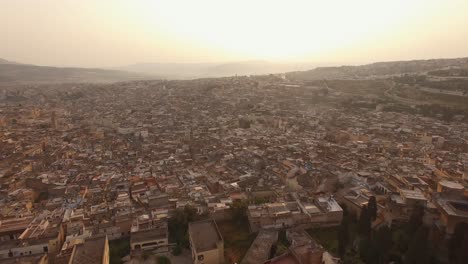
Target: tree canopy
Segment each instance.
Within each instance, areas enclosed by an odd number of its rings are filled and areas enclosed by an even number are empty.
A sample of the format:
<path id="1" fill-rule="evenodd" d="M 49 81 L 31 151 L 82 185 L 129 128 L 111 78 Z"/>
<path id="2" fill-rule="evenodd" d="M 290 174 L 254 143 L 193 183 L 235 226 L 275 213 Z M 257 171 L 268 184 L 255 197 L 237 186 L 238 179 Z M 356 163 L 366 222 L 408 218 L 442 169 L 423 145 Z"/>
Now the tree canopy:
<path id="1" fill-rule="evenodd" d="M 375 221 L 377 217 L 377 205 L 376 198 L 375 196 L 371 196 L 368 203 L 368 208 L 370 217 L 372 221 Z"/>
<path id="2" fill-rule="evenodd" d="M 360 219 L 359 217 L 358 226 L 358 233 L 362 236 L 369 237 L 371 233 L 371 219 L 368 207 L 365 205 L 364 205 L 361 210 Z"/>

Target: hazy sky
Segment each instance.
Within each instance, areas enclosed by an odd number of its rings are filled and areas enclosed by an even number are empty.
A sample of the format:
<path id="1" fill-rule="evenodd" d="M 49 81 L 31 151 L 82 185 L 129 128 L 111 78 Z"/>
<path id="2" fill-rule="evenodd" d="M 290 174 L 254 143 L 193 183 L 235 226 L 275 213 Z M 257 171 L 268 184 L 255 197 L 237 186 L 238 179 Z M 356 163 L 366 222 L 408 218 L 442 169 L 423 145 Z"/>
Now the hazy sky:
<path id="1" fill-rule="evenodd" d="M 327 63 L 349 63 L 353 64 L 386 60 L 413 59 L 468 56 L 468 0 L 458 0 L 277 0 L 169 0 L 165 1 L 151 0 L 0 0 L 0 58 L 41 65 L 98 67 L 125 65 L 140 62 L 209 62 L 257 60 Z"/>

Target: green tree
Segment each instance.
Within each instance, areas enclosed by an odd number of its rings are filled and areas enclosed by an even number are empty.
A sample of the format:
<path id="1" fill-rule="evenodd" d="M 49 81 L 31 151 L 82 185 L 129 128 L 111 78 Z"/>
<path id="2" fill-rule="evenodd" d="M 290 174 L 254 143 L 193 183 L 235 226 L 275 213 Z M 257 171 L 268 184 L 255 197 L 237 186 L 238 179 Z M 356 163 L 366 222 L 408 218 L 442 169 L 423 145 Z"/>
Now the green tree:
<path id="1" fill-rule="evenodd" d="M 129 238 L 123 238 L 115 240 L 109 241 L 109 251 L 110 263 L 113 264 L 117 264 L 122 263 L 122 258 L 126 256 L 130 253 L 130 242 Z"/>
<path id="2" fill-rule="evenodd" d="M 465 232 L 464 237 L 458 250 L 456 255 L 455 262 L 453 263 L 458 264 L 466 264 L 466 263 L 468 259 L 468 233 Z"/>
<path id="3" fill-rule="evenodd" d="M 347 247 L 348 247 L 349 241 L 349 219 L 348 215 L 344 212 L 343 218 L 338 231 L 338 252 L 340 257 L 342 258 L 345 256 Z M 347 210 L 342 210 L 345 212 Z"/>
<path id="4" fill-rule="evenodd" d="M 394 251 L 398 252 L 401 256 L 402 255 L 407 251 L 410 238 L 409 237 L 408 233 L 404 230 L 400 228 L 394 231 L 392 235 L 392 239 L 394 247 Z"/>
<path id="5" fill-rule="evenodd" d="M 179 256 L 182 252 L 182 248 L 178 243 L 172 250 L 172 254 L 175 256 Z"/>
<path id="6" fill-rule="evenodd" d="M 378 255 L 375 244 L 371 241 L 369 237 L 363 237 L 365 238 L 361 238 L 359 245 L 359 254 L 360 258 L 365 262 L 363 263 L 378 263 L 379 256 Z"/>
<path id="7" fill-rule="evenodd" d="M 377 251 L 378 257 L 378 263 L 385 264 L 383 263 L 388 263 L 389 253 L 392 247 L 392 235 L 391 230 L 387 226 L 383 226 L 378 230 L 375 233 L 373 241 L 375 245 Z"/>
<path id="8" fill-rule="evenodd" d="M 191 206 L 186 205 L 183 209 L 179 208 L 180 209 L 175 210 L 173 217 L 170 218 L 168 222 L 168 227 L 169 231 L 170 239 L 171 240 L 181 246 L 188 247 L 189 244 L 187 230 L 188 232 L 188 223 L 194 221 L 197 215 L 196 213 L 196 209 Z"/>
<path id="9" fill-rule="evenodd" d="M 43 191 L 41 192 L 40 192 L 38 196 L 34 202 L 37 203 L 38 203 L 42 201 L 47 200 L 49 198 L 49 194 L 46 190 L 45 192 Z"/>
<path id="10" fill-rule="evenodd" d="M 372 221 L 375 221 L 377 216 L 377 207 L 376 198 L 375 196 L 371 196 L 368 203 L 368 208 L 370 217 Z"/>
<path id="11" fill-rule="evenodd" d="M 243 201 L 239 200 L 235 200 L 233 203 L 232 208 L 233 218 L 238 225 L 246 223 L 248 221 L 247 216 L 247 203 Z"/>
<path id="12" fill-rule="evenodd" d="M 156 260 L 156 264 L 171 264 L 171 263 L 170 259 L 166 256 L 158 256 Z"/>
<path id="13" fill-rule="evenodd" d="M 188 205 L 184 207 L 184 212 L 186 216 L 187 220 L 187 222 L 191 222 L 194 221 L 197 215 L 197 210 L 193 207 L 189 205 Z"/>
<path id="14" fill-rule="evenodd" d="M 286 245 L 284 246 L 288 247 L 290 246 L 290 242 L 287 238 L 286 234 L 286 230 L 283 229 L 282 231 L 281 229 L 278 235 L 278 243 L 281 244 Z"/>
<path id="15" fill-rule="evenodd" d="M 450 263 L 463 263 L 463 260 L 467 260 L 466 252 L 468 252 L 468 224 L 464 223 L 460 223 L 455 226 L 454 233 L 450 239 L 448 245 L 448 251 Z"/>
<path id="16" fill-rule="evenodd" d="M 455 260 L 459 247 L 460 247 L 464 237 L 465 225 L 467 224 L 463 223 L 460 223 L 455 226 L 454 232 L 448 243 L 449 259 L 452 264 Z"/>
<path id="17" fill-rule="evenodd" d="M 256 205 L 258 205 L 263 204 L 268 202 L 268 199 L 260 197 L 256 197 L 252 199 L 251 202 Z"/>
<path id="18" fill-rule="evenodd" d="M 409 245 L 408 250 L 405 255 L 404 262 L 406 264 L 425 264 L 430 262 L 431 257 L 429 244 L 428 239 L 428 228 L 424 226 L 420 226 L 417 230 L 411 241 Z"/>
<path id="19" fill-rule="evenodd" d="M 366 205 L 364 205 L 361 210 L 360 219 L 359 217 L 358 226 L 358 231 L 359 235 L 367 237 L 370 237 L 371 231 L 371 220 L 368 208 Z"/>
<path id="20" fill-rule="evenodd" d="M 353 249 L 348 251 L 347 252 L 344 258 L 343 263 L 350 264 L 366 264 L 363 261 L 360 257 L 358 253 Z"/>
<path id="21" fill-rule="evenodd" d="M 414 234 L 423 224 L 424 211 L 424 207 L 420 205 L 416 205 L 413 209 L 409 220 L 407 228 L 408 233 L 410 236 Z"/>

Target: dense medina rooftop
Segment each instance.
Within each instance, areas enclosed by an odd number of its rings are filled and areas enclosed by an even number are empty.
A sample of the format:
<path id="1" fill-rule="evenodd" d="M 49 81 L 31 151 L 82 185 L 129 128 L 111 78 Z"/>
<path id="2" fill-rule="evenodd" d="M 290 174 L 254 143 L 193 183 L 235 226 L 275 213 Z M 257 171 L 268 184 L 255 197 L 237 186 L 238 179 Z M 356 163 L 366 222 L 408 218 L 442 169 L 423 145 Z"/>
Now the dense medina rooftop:
<path id="1" fill-rule="evenodd" d="M 397 103 L 390 97 L 379 98 L 383 88 L 345 90 L 346 82 L 330 82 L 327 89 L 322 82 L 294 82 L 275 75 L 180 81 L 140 81 L 109 84 L 62 84 L 12 87 L 3 91 L 0 103 L 0 240 L 5 246 L 0 247 L 0 261 L 28 255 L 68 261 L 74 258 L 73 249 L 84 251 L 96 243 L 96 256 L 106 255 L 109 243 L 111 258 L 120 242 L 132 259 L 142 258 L 146 251 L 158 255 L 181 251 L 186 247 L 207 244 L 217 255 L 213 257 L 201 246 L 189 259 L 220 259 L 240 263 L 244 254 L 255 255 L 254 245 L 262 234 L 273 234 L 263 251 L 269 252 L 273 244 L 282 249 L 264 259 L 271 263 L 313 257 L 314 261 L 346 259 L 333 244 L 339 240 L 337 233 L 344 223 L 361 226 L 353 236 L 364 238 L 368 232 L 375 234 L 384 227 L 400 227 L 411 223 L 412 215 L 422 207 L 425 215 L 422 226 L 441 233 L 442 239 L 449 239 L 458 224 L 468 221 L 465 196 L 468 162 L 468 125 L 463 122 L 447 121 L 440 117 L 414 113 L 406 108 L 396 108 Z M 196 223 L 217 227 L 211 233 L 195 235 Z M 370 231 L 364 229 L 360 219 L 369 219 Z M 8 100 L 11 94 L 21 94 L 14 103 Z M 291 230 L 309 232 L 294 236 Z M 397 251 L 402 256 L 408 253 Z"/>

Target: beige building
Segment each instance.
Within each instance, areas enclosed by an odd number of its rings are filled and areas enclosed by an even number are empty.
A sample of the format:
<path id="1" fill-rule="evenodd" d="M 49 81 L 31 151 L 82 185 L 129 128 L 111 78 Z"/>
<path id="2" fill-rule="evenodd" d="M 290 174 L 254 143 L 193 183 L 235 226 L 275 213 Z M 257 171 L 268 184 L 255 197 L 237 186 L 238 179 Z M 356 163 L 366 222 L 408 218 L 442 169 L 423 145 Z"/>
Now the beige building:
<path id="1" fill-rule="evenodd" d="M 260 230 L 258 234 L 240 264 L 250 264 L 263 263 L 269 259 L 271 251 L 272 246 L 277 242 L 278 238 L 278 231 L 274 230 Z"/>
<path id="2" fill-rule="evenodd" d="M 161 219 L 156 215 L 148 216 L 150 215 L 142 215 L 134 220 L 131 230 L 130 243 L 132 254 L 138 251 L 151 250 L 154 252 L 158 252 L 160 253 L 169 251 L 169 243 L 168 239 L 169 237 L 167 221 L 165 218 Z M 162 213 L 163 217 L 167 214 Z"/>
<path id="3" fill-rule="evenodd" d="M 169 251 L 168 240 L 168 236 L 167 227 L 161 227 L 163 228 L 158 228 L 147 230 L 140 231 L 132 233 L 130 241 L 131 249 L 132 251 L 139 250 L 156 250 L 159 252 L 165 252 Z"/>
<path id="4" fill-rule="evenodd" d="M 107 236 L 105 237 L 98 237 L 87 239 L 84 243 L 75 245 L 73 249 L 72 253 L 68 262 L 70 264 L 109 264 L 109 246 Z"/>
<path id="5" fill-rule="evenodd" d="M 456 225 L 463 222 L 468 224 L 468 202 L 461 200 L 451 200 L 439 199 L 437 202 L 440 209 L 440 215 L 441 221 L 445 227 L 447 234 L 453 234 L 455 230 Z"/>
<path id="6" fill-rule="evenodd" d="M 464 186 L 457 182 L 445 180 L 442 180 L 438 182 L 437 188 L 437 192 L 441 194 L 442 196 L 447 197 L 461 198 L 464 194 Z"/>
<path id="7" fill-rule="evenodd" d="M 18 235 L 16 227 L 16 234 L 12 234 L 12 237 L 8 236 L 9 239 L 4 241 L 0 240 L 0 259 L 15 257 L 19 257 L 31 255 L 50 254 L 55 254 L 60 252 L 65 239 L 65 231 L 62 224 L 54 218 L 50 219 L 39 220 L 31 222 L 25 230 L 16 239 L 14 238 Z M 11 229 L 15 226 L 4 226 Z M 23 229 L 25 225 L 21 225 Z"/>
<path id="8" fill-rule="evenodd" d="M 213 219 L 212 219 L 189 223 L 189 237 L 192 255 L 193 263 L 198 264 L 215 264 L 224 263 L 224 242 L 216 223 Z"/>
<path id="9" fill-rule="evenodd" d="M 256 232 L 262 229 L 279 229 L 293 227 L 298 227 L 307 228 L 323 226 L 330 226 L 339 225 L 343 216 L 343 210 L 332 196 L 328 197 L 318 197 L 312 201 L 295 201 L 280 203 L 268 203 L 260 205 L 252 205 L 248 207 L 247 214 L 251 231 Z"/>

